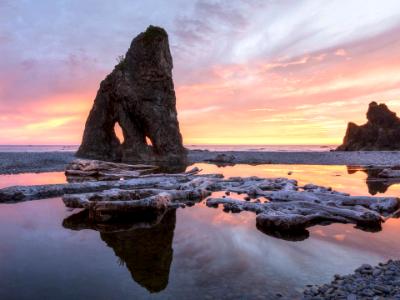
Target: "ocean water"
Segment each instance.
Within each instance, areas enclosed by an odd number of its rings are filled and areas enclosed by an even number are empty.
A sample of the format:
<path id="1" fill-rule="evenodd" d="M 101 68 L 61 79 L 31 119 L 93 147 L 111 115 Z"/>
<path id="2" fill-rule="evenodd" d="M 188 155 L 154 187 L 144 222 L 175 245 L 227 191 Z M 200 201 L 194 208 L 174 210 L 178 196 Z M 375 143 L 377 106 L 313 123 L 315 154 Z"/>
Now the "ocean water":
<path id="1" fill-rule="evenodd" d="M 223 151 L 276 151 L 289 152 L 293 151 L 298 152 L 323 151 L 329 151 L 336 148 L 338 145 L 185 145 L 188 149 L 195 150 Z M 77 151 L 79 145 L 0 145 L 0 152 L 36 152 L 59 151 Z"/>
<path id="2" fill-rule="evenodd" d="M 348 274 L 364 263 L 374 264 L 389 259 L 400 259 L 400 219 L 389 219 L 378 233 L 363 231 L 350 224 L 335 224 L 309 228 L 309 236 L 299 241 L 277 238 L 257 230 L 255 223 L 255 214 L 248 212 L 236 214 L 226 213 L 220 208 L 209 208 L 202 202 L 192 207 L 172 211 L 164 217 L 159 225 L 146 228 L 110 230 L 105 227 L 94 228 L 87 220 L 83 211 L 66 209 L 60 197 L 14 204 L 0 204 L 0 299 L 275 299 L 278 292 L 286 299 L 300 299 L 303 288 L 309 284 L 321 284 L 330 282 L 335 274 Z M 226 176 L 290 177 L 298 180 L 299 184 L 312 183 L 326 186 L 355 195 L 381 195 L 400 196 L 400 183 L 393 181 L 389 182 L 372 180 L 367 171 L 359 167 L 302 165 L 240 165 L 221 167 L 204 163 L 196 165 L 206 173 L 222 173 Z M 0 176 L 0 187 L 20 184 L 65 183 L 64 173 L 51 173 L 8 175 Z"/>

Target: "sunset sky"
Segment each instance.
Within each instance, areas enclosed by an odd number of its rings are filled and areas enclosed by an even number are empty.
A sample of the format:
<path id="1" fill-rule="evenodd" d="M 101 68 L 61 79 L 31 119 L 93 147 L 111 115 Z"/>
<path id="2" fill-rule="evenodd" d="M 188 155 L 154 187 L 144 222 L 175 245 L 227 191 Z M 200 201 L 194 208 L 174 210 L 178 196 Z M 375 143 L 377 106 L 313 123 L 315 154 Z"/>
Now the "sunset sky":
<path id="1" fill-rule="evenodd" d="M 384 102 L 400 115 L 400 0 L 350 0 L 346 1 L 286 0 L 228 0 L 222 1 L 142 0 L 0 0 L 0 144 L 79 144 L 86 119 L 100 82 L 113 68 L 119 55 L 125 54 L 133 38 L 151 24 L 164 27 L 169 34 L 174 66 L 174 77 L 179 121 L 185 144 L 340 144 L 348 121 L 364 123 L 368 102 Z"/>

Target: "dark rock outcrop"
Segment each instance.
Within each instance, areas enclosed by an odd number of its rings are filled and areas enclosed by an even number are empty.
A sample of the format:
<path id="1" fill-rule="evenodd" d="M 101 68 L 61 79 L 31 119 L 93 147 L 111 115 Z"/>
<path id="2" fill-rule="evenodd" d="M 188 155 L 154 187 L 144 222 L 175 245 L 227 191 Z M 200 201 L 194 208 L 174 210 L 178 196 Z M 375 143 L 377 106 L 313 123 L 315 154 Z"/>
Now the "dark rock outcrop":
<path id="1" fill-rule="evenodd" d="M 366 124 L 359 126 L 353 123 L 349 122 L 347 129 L 342 145 L 337 148 L 337 151 L 358 151 L 391 150 L 400 150 L 400 120 L 394 112 L 390 111 L 385 104 L 378 104 L 375 102 L 370 103 L 367 115 L 368 122 Z"/>
<path id="2" fill-rule="evenodd" d="M 108 76 L 102 81 L 93 106 L 86 123 L 82 143 L 76 155 L 85 158 L 122 162 L 149 162 L 162 165 L 169 164 L 185 164 L 187 152 L 183 146 L 177 118 L 176 100 L 172 75 L 173 63 L 169 47 L 168 36 L 164 29 L 157 27 L 149 26 L 146 31 L 138 35 L 132 42 L 130 47 L 125 56 Z M 124 140 L 121 144 L 115 133 L 116 122 L 121 126 Z"/>

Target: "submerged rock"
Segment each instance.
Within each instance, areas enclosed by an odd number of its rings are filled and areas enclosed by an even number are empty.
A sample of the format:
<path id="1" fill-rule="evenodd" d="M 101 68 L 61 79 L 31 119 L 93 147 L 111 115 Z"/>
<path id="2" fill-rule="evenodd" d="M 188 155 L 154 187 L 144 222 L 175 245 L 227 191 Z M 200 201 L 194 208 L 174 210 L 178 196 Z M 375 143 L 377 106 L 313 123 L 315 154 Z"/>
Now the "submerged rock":
<path id="1" fill-rule="evenodd" d="M 148 162 L 160 164 L 186 164 L 186 150 L 183 146 L 177 118 L 176 100 L 172 75 L 173 63 L 169 47 L 168 36 L 164 29 L 157 27 L 149 26 L 146 31 L 138 35 L 132 42 L 130 47 L 125 56 L 108 76 L 102 81 L 85 126 L 82 143 L 77 153 L 79 157 L 111 161 L 134 162 Z M 122 129 L 124 139 L 122 143 L 118 139 L 115 132 L 117 122 Z"/>
<path id="2" fill-rule="evenodd" d="M 394 112 L 390 111 L 385 104 L 378 104 L 375 102 L 371 102 L 367 114 L 368 121 L 366 124 L 359 126 L 351 122 L 348 125 L 345 137 L 344 136 L 343 144 L 336 149 L 339 151 L 358 151 L 391 150 L 400 150 L 400 120 Z"/>

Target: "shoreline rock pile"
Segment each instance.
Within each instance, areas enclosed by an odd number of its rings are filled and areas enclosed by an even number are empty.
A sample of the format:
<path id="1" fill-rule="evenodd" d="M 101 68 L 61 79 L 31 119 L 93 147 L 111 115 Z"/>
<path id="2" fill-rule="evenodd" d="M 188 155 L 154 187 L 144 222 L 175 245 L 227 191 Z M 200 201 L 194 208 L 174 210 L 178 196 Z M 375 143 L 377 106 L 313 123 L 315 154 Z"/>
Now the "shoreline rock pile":
<path id="1" fill-rule="evenodd" d="M 367 299 L 400 299 L 400 261 L 389 260 L 387 263 L 381 263 L 377 266 L 373 267 L 370 265 L 366 264 L 356 269 L 354 273 L 346 276 L 335 275 L 334 279 L 330 284 L 326 284 L 319 286 L 310 286 L 304 290 L 304 299 Z"/>

